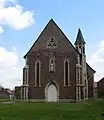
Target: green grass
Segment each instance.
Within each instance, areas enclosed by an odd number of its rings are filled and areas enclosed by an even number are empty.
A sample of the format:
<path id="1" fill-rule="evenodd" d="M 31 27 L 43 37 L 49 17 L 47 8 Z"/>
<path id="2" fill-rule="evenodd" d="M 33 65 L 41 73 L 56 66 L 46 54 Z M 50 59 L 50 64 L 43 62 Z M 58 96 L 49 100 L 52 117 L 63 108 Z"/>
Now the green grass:
<path id="1" fill-rule="evenodd" d="M 87 103 L 72 103 L 68 104 L 60 103 L 61 104 L 53 103 L 34 103 L 22 102 L 18 102 L 14 104 L 4 104 L 0 103 L 0 120 L 104 120 L 104 116 L 101 116 L 101 115 L 104 111 L 104 102 L 103 100 L 100 100 L 96 101 L 91 101 Z"/>
<path id="2" fill-rule="evenodd" d="M 0 102 L 2 102 L 13 101 L 9 99 L 0 98 Z"/>

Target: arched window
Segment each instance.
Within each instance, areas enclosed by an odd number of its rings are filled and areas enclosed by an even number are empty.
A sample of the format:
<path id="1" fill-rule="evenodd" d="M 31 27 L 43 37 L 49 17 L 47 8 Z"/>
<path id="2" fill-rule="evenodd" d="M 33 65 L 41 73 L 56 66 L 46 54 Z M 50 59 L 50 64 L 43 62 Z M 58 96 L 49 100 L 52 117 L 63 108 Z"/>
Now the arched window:
<path id="1" fill-rule="evenodd" d="M 28 79 L 29 71 L 29 65 L 26 65 L 23 69 L 23 84 L 26 85 L 28 84 L 28 81 L 29 77 Z"/>
<path id="2" fill-rule="evenodd" d="M 69 62 L 70 61 L 66 60 L 64 62 L 64 86 L 69 86 L 70 82 L 69 84 Z"/>
<path id="3" fill-rule="evenodd" d="M 35 64 L 35 86 L 40 86 L 40 75 L 41 69 L 41 65 L 40 61 L 36 61 Z"/>
<path id="4" fill-rule="evenodd" d="M 28 88 L 29 74 L 29 65 L 26 65 L 23 69 L 23 85 L 21 89 L 21 99 L 28 99 Z"/>

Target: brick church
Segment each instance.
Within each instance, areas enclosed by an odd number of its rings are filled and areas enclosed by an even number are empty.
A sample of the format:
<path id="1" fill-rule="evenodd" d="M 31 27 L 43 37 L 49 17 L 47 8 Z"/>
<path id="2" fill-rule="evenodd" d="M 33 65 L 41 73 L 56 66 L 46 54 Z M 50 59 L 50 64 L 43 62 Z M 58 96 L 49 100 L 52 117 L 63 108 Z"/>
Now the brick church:
<path id="1" fill-rule="evenodd" d="M 75 42 L 75 46 L 72 45 L 72 44 L 62 31 L 55 22 L 51 19 L 46 26 L 40 35 L 27 53 L 24 57 L 26 61 L 25 66 L 23 69 L 23 83 L 21 87 L 21 99 L 26 100 L 30 99 L 35 101 L 60 102 L 83 101 L 93 97 L 93 87 L 95 69 L 94 71 L 86 62 L 85 46 L 85 42 L 82 34 L 80 29 L 79 28 L 78 33 Z"/>

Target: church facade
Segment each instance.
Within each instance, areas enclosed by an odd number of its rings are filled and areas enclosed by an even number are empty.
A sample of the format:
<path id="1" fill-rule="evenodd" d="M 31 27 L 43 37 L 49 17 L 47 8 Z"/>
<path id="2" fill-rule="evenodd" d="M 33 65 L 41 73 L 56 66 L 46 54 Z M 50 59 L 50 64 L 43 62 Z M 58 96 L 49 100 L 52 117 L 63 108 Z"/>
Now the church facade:
<path id="1" fill-rule="evenodd" d="M 80 29 L 79 28 L 75 43 L 75 48 L 72 44 L 62 31 L 52 19 L 51 19 L 33 45 L 24 57 L 26 61 L 25 66 L 23 69 L 23 83 L 21 87 L 21 99 L 26 100 L 30 99 L 33 100 L 37 101 L 41 101 L 58 102 L 56 101 L 62 102 L 79 101 L 88 100 L 88 99 L 93 97 L 93 89 L 94 75 L 95 71 L 86 63 L 85 44 L 85 42 Z"/>

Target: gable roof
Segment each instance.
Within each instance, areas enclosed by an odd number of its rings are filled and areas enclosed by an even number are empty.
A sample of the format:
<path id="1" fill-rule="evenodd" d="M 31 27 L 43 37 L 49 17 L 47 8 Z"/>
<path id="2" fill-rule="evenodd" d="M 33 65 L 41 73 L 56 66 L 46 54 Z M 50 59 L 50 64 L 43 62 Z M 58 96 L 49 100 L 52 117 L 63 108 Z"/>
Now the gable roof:
<path id="1" fill-rule="evenodd" d="M 88 68 L 92 70 L 94 74 L 96 71 L 89 65 L 88 64 L 88 63 L 85 64 L 89 67 Z"/>
<path id="2" fill-rule="evenodd" d="M 77 37 L 76 38 L 75 45 L 82 44 L 80 43 L 85 44 L 85 42 L 81 31 L 79 27 Z"/>
<path id="3" fill-rule="evenodd" d="M 34 43 L 29 50 L 25 55 L 24 57 L 25 59 L 28 54 L 32 49 L 39 39 L 48 26 L 51 26 L 52 24 L 56 26 L 58 28 L 56 29 L 60 29 L 59 30 L 66 39 L 70 44 L 76 52 L 80 54 L 77 50 L 69 40 L 63 32 L 58 26 L 53 19 L 50 19 L 50 20 L 41 33 Z"/>
<path id="4" fill-rule="evenodd" d="M 104 83 L 104 76 L 102 79 L 101 77 L 101 81 L 100 79 L 97 83 L 99 83 L 103 81 Z"/>
<path id="5" fill-rule="evenodd" d="M 75 51 L 79 54 L 81 55 L 79 52 L 73 45 L 69 40 L 64 33 L 55 22 L 52 18 L 50 20 L 41 33 L 37 39 L 34 43 L 29 50 L 25 55 L 24 57 L 25 59 L 28 54 L 32 49 L 39 39 L 48 26 L 51 26 L 49 25 L 53 24 L 58 28 L 56 29 L 60 29 L 59 30 L 66 39 L 70 44 Z M 81 31 L 79 28 L 77 38 L 75 43 L 83 42 L 85 45 L 85 42 Z M 94 70 L 86 63 L 91 70 L 95 73 L 97 71 Z M 81 40 L 80 41 L 80 39 L 81 39 Z"/>

